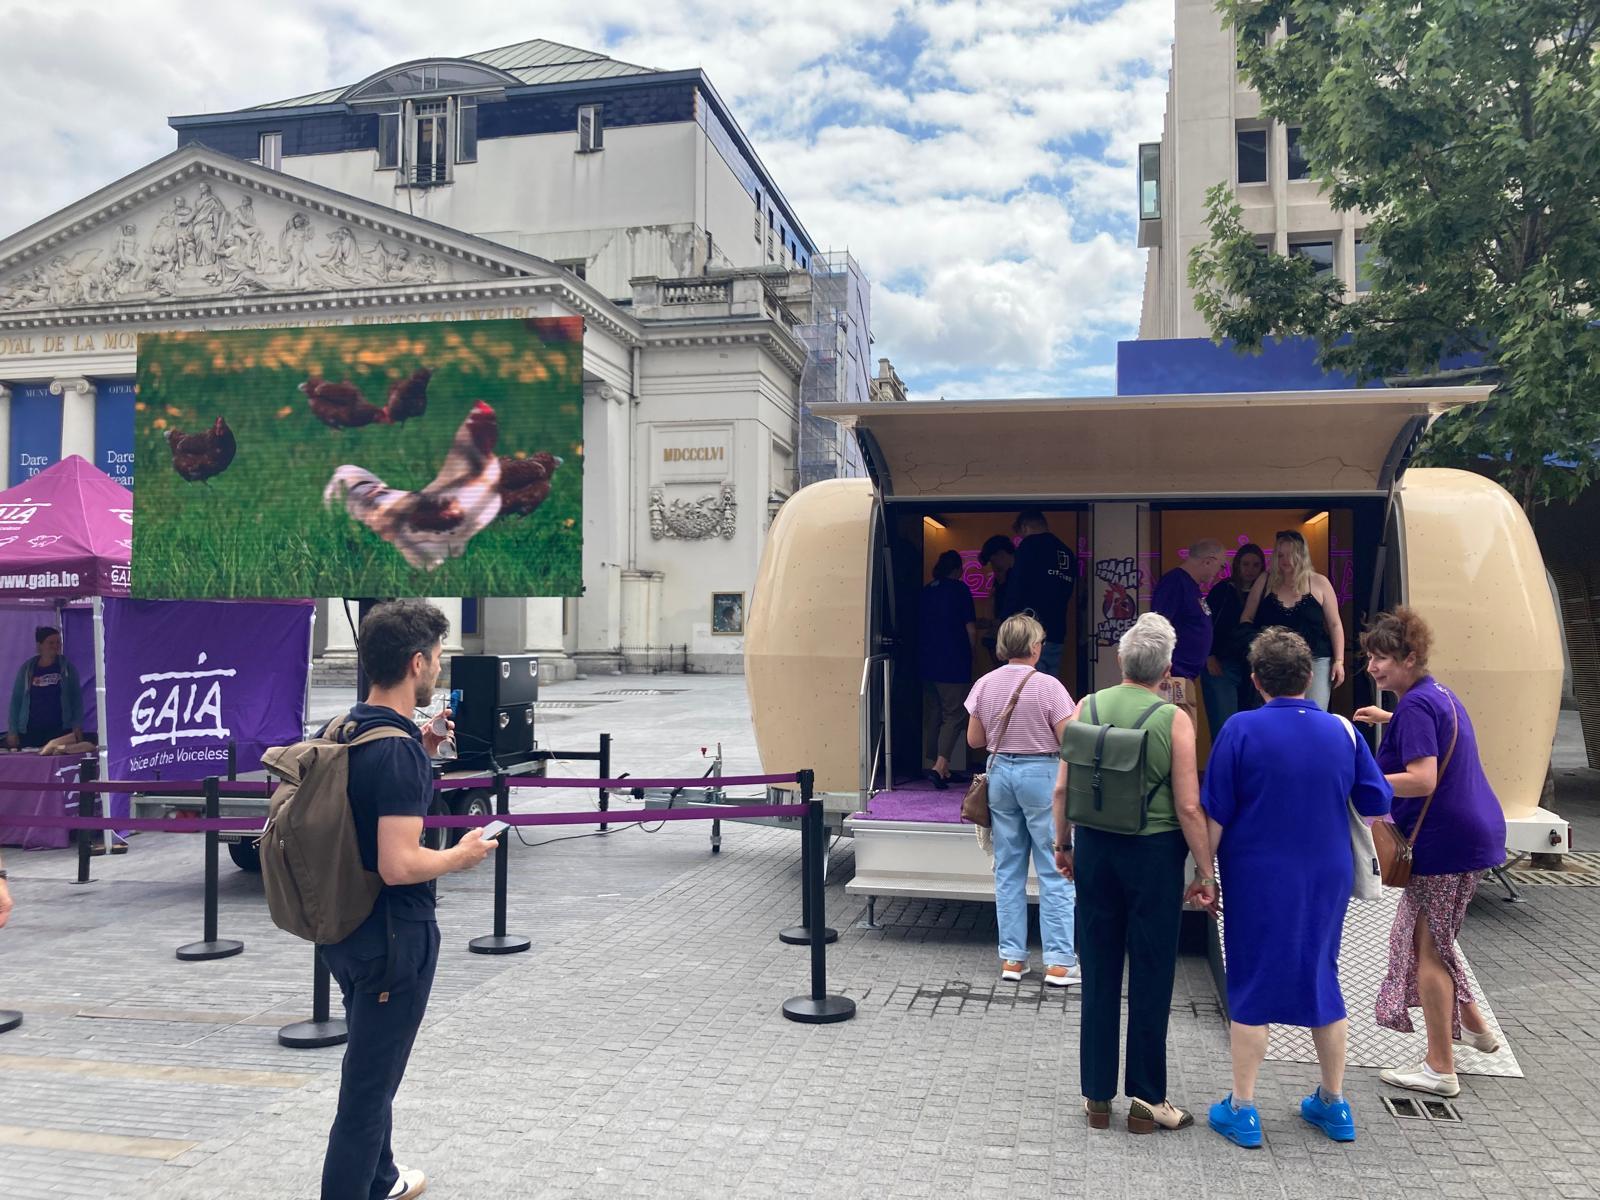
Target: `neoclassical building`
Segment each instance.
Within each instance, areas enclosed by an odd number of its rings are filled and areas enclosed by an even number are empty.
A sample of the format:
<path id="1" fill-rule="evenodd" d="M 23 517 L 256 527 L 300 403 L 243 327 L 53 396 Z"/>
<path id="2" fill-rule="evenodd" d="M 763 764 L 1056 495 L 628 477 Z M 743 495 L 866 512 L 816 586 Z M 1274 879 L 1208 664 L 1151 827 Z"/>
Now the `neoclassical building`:
<path id="1" fill-rule="evenodd" d="M 584 318 L 584 593 L 580 598 L 442 598 L 464 648 L 542 654 L 553 676 L 632 665 L 740 670 L 743 640 L 726 595 L 713 633 L 712 594 L 749 594 L 771 515 L 800 481 L 857 470 L 848 441 L 804 413 L 812 401 L 869 397 L 867 286 L 849 257 L 819 252 L 702 71 L 655 71 L 539 40 L 463 58 L 401 63 L 350 86 L 232 113 L 173 118 L 179 149 L 0 242 L 0 485 L 14 485 L 66 454 L 80 454 L 136 490 L 133 378 L 140 332 L 535 316 Z M 337 601 L 320 604 L 318 649 L 334 657 L 351 652 L 352 635 Z"/>

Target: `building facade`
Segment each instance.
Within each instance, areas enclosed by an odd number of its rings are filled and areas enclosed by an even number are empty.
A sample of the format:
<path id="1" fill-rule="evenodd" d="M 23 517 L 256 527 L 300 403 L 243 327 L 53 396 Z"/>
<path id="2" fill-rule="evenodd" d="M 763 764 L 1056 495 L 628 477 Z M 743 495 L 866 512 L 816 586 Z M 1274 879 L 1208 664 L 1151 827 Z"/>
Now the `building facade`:
<path id="1" fill-rule="evenodd" d="M 1228 182 L 1243 210 L 1243 222 L 1266 250 L 1309 258 L 1319 273 L 1332 272 L 1353 292 L 1364 290 L 1361 267 L 1366 255 L 1360 213 L 1335 211 L 1312 176 L 1296 128 L 1263 117 L 1259 98 L 1240 69 L 1234 30 L 1225 26 L 1210 0 L 1176 0 L 1175 31 L 1162 140 L 1139 147 L 1139 245 L 1149 249 L 1139 335 L 1141 339 L 1209 338 L 1210 330 L 1196 309 L 1188 279 L 1188 258 L 1194 247 L 1210 239 L 1205 222 L 1205 193 L 1219 182 Z"/>
<path id="2" fill-rule="evenodd" d="M 133 448 L 135 356 L 140 331 L 579 315 L 584 319 L 584 595 L 571 598 L 442 598 L 462 649 L 542 654 L 552 676 L 633 667 L 740 670 L 743 639 L 725 596 L 748 596 L 772 513 L 799 484 L 804 380 L 824 374 L 866 395 L 866 282 L 848 259 L 820 254 L 702 72 L 655 72 L 553 43 L 529 42 L 471 57 L 401 64 L 346 88 L 232 113 L 173 118 L 179 149 L 0 243 L 0 487 L 18 483 L 66 454 L 79 453 L 138 493 Z M 320 601 L 318 650 L 337 658 L 354 650 L 339 600 Z M 855 329 L 834 309 L 841 272 L 859 288 Z M 854 336 L 854 355 L 821 354 Z M 713 622 L 713 593 L 722 596 L 723 619 Z M 841 453 L 831 473 L 854 469 Z"/>

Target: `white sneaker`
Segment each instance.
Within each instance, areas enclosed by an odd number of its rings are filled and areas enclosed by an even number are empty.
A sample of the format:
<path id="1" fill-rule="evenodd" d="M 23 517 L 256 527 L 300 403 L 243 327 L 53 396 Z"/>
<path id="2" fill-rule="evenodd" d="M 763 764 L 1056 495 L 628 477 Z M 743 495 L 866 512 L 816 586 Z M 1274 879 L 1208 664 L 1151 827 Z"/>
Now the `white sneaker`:
<path id="1" fill-rule="evenodd" d="M 1053 965 L 1046 968 L 1044 975 L 1044 984 L 1048 986 L 1064 988 L 1082 983 L 1081 967 L 1078 963 L 1071 966 Z"/>
<path id="2" fill-rule="evenodd" d="M 1002 960 L 1001 980 L 1005 982 L 1020 982 L 1026 970 L 1026 961 L 1012 960 Z"/>
<path id="3" fill-rule="evenodd" d="M 1440 1074 L 1427 1069 L 1425 1063 L 1419 1063 L 1413 1066 L 1401 1069 L 1386 1069 L 1380 1072 L 1380 1080 L 1393 1086 L 1450 1098 L 1458 1096 L 1461 1090 L 1456 1073 Z"/>
<path id="4" fill-rule="evenodd" d="M 404 1167 L 397 1163 L 396 1168 L 399 1173 L 398 1179 L 388 1194 L 388 1200 L 414 1200 L 426 1191 L 427 1183 L 425 1175 L 421 1170 Z"/>
<path id="5" fill-rule="evenodd" d="M 1490 1029 L 1478 1034 L 1463 1028 L 1461 1037 L 1454 1040 L 1454 1044 L 1461 1047 L 1475 1050 L 1485 1054 L 1492 1054 L 1500 1050 L 1500 1042 Z"/>

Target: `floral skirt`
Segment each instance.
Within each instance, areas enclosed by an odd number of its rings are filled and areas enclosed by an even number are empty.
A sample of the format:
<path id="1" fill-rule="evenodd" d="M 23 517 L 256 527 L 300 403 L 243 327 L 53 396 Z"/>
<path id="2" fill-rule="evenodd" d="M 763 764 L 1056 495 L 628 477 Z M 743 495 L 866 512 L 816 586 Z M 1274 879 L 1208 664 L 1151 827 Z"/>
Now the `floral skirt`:
<path id="1" fill-rule="evenodd" d="M 1455 1005 L 1452 1015 L 1452 1039 L 1461 1037 L 1460 1010 L 1474 999 L 1456 944 L 1467 910 L 1483 872 L 1468 872 L 1444 875 L 1413 876 L 1403 892 L 1390 935 L 1388 969 L 1377 998 L 1375 1016 L 1379 1026 L 1406 1033 L 1415 1032 L 1409 1010 L 1421 1006 L 1417 983 L 1416 922 L 1425 920 L 1433 942 L 1455 985 Z"/>

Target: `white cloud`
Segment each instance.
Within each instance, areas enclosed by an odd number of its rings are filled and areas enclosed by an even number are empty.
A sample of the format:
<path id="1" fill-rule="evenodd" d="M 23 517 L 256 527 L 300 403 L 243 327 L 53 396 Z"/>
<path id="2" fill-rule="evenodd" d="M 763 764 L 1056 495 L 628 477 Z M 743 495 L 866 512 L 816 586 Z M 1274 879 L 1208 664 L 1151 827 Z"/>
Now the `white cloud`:
<path id="1" fill-rule="evenodd" d="M 19 229 L 169 151 L 176 143 L 168 115 L 228 110 L 352 82 L 389 64 L 422 55 L 467 53 L 534 36 L 599 49 L 618 58 L 670 69 L 702 66 L 733 109 L 814 237 L 827 247 L 849 248 L 872 276 L 876 353 L 891 357 L 920 394 L 968 394 L 980 384 L 1036 393 L 1105 389 L 1108 364 L 1080 361 L 1089 347 L 1103 357 L 1109 337 L 1133 335 L 1144 271 L 1132 237 L 1135 145 L 1160 135 L 1174 0 L 1044 5 L 1032 0 L 908 0 L 893 6 L 822 0 L 800 7 L 774 0 L 605 0 L 523 16 L 493 0 L 456 0 L 446 9 L 412 0 L 377 9 L 348 0 L 280 0 L 270 8 L 188 0 L 126 0 L 97 14 L 72 5 L 42 6 L 0 0 L 0 24 L 11 52 L 0 88 L 9 118 L 0 127 L 0 160 L 14 165 L 0 199 L 0 236 Z"/>

